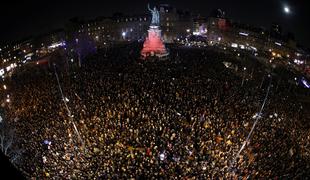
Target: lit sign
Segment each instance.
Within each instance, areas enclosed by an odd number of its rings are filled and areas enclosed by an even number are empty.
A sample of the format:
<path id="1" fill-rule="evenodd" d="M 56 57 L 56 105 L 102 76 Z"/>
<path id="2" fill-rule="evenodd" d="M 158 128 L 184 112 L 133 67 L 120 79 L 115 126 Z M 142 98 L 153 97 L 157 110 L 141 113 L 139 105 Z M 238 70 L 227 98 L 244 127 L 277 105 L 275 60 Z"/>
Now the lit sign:
<path id="1" fill-rule="evenodd" d="M 54 43 L 47 48 L 55 48 L 65 46 L 65 42 L 57 42 L 59 43 Z"/>
<path id="2" fill-rule="evenodd" d="M 248 36 L 249 34 L 248 33 L 240 32 L 239 31 L 239 35 Z"/>
<path id="3" fill-rule="evenodd" d="M 307 81 L 306 80 L 303 76 L 301 79 L 302 84 L 307 88 L 310 89 L 310 83 Z"/>
<path id="4" fill-rule="evenodd" d="M 282 44 L 277 42 L 275 42 L 276 45 L 281 46 L 282 46 Z"/>
<path id="5" fill-rule="evenodd" d="M 238 44 L 234 43 L 233 44 L 232 42 L 231 47 L 236 48 L 238 47 Z"/>

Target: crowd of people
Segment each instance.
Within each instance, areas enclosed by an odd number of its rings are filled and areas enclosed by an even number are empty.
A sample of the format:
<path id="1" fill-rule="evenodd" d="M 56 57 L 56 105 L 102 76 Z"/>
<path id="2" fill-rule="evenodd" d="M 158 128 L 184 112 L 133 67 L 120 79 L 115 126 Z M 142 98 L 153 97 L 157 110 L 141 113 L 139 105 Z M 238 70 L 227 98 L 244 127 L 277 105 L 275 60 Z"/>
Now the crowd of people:
<path id="1" fill-rule="evenodd" d="M 16 130 L 20 148 L 24 150 L 21 162 L 16 166 L 30 179 L 42 178 L 63 179 L 166 179 L 279 178 L 310 177 L 310 133 L 307 118 L 303 114 L 306 109 L 291 95 L 284 83 L 275 89 L 276 81 L 265 75 L 264 66 L 258 66 L 251 72 L 244 72 L 242 67 L 237 71 L 225 68 L 223 61 L 235 61 L 234 57 L 211 50 L 171 48 L 170 59 L 163 61 L 137 61 L 138 49 L 135 44 L 123 47 L 116 47 L 96 54 L 85 59 L 81 68 L 69 65 L 66 70 L 56 65 L 49 68 L 33 65 L 17 72 L 8 84 L 11 102 L 5 102 L 6 118 Z M 258 114 L 269 86 L 270 90 L 262 114 Z M 258 117 L 258 121 L 250 138 L 246 141 L 253 124 Z M 59 84 L 57 83 L 56 72 L 59 77 Z M 267 77 L 262 82 L 262 76 Z M 59 86 L 63 93 L 62 97 Z"/>

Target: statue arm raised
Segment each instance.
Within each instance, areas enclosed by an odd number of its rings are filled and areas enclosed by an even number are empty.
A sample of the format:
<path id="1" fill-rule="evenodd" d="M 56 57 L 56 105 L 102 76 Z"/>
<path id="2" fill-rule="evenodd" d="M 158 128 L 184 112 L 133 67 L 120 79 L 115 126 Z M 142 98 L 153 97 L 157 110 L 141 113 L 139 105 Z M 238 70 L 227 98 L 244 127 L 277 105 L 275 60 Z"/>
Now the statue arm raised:
<path id="1" fill-rule="evenodd" d="M 148 10 L 152 12 L 152 8 L 151 10 L 150 6 L 148 2 Z"/>

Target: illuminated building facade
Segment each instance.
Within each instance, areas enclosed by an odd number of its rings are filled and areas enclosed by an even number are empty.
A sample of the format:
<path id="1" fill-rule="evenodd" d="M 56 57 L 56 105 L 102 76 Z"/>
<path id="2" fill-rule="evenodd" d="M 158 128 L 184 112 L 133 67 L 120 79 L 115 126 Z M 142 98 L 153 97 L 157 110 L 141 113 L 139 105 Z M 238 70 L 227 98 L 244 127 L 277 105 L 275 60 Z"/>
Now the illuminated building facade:
<path id="1" fill-rule="evenodd" d="M 111 17 L 103 17 L 97 18 L 93 20 L 87 21 L 75 19 L 69 23 L 67 28 L 69 39 L 74 40 L 78 35 L 85 34 L 89 36 L 99 45 L 103 43 L 108 43 L 114 41 L 134 41 L 138 40 L 142 42 L 148 34 L 146 33 L 149 27 L 150 21 L 150 14 L 130 15 L 125 15 L 120 13 L 116 13 Z M 163 39 L 166 43 L 170 43 L 174 42 L 177 38 L 181 38 L 186 36 L 188 32 L 187 31 L 188 29 L 192 29 L 193 23 L 192 17 L 189 12 L 181 11 L 166 4 L 158 5 L 160 16 L 160 24 L 162 31 L 162 35 Z"/>
<path id="2" fill-rule="evenodd" d="M 308 52 L 301 49 L 292 38 L 283 37 L 280 25 L 272 24 L 271 28 L 267 30 L 262 28 L 259 28 L 244 24 L 234 22 L 226 17 L 225 12 L 219 9 L 213 11 L 209 17 L 195 16 L 188 12 L 178 10 L 166 4 L 162 4 L 157 7 L 160 14 L 161 37 L 165 43 L 182 42 L 190 35 L 194 35 L 202 36 L 207 41 L 206 45 L 214 46 L 228 47 L 233 48 L 237 51 L 241 50 L 255 51 L 258 55 L 266 58 L 283 60 L 283 63 L 292 64 L 305 69 L 309 67 L 309 59 Z M 71 42 L 74 42 L 80 38 L 87 36 L 94 42 L 98 48 L 108 46 L 114 43 L 122 42 L 137 41 L 143 42 L 148 35 L 148 31 L 151 18 L 149 14 L 127 15 L 117 13 L 110 17 L 100 17 L 87 21 L 76 18 L 71 19 L 66 25 L 64 29 L 23 41 L 0 47 L 1 68 L 6 67 L 15 62 L 22 62 L 44 56 L 56 50 L 58 46 L 65 41 L 67 45 Z"/>

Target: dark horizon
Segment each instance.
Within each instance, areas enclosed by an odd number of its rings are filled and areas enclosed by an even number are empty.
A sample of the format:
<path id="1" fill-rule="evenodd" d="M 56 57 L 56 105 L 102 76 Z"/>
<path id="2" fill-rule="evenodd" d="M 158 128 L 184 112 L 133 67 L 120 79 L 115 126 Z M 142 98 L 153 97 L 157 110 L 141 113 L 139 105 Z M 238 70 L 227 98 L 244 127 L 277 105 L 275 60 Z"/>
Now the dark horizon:
<path id="1" fill-rule="evenodd" d="M 11 1 L 6 3 L 2 2 L 4 8 L 0 13 L 3 18 L 2 23 L 2 27 L 0 35 L 1 40 L 1 44 L 9 43 L 30 37 L 47 33 L 59 28 L 63 28 L 66 22 L 71 18 L 76 17 L 80 17 L 88 19 L 100 16 L 110 16 L 114 13 L 119 12 L 127 14 L 147 13 L 147 2 L 153 5 L 164 4 L 168 4 L 182 10 L 186 10 L 195 14 L 200 14 L 207 17 L 213 9 L 222 8 L 226 13 L 226 17 L 238 22 L 252 25 L 258 27 L 263 27 L 268 30 L 273 22 L 281 25 L 284 33 L 292 32 L 295 36 L 297 43 L 310 48 L 310 33 L 307 17 L 310 17 L 309 4 L 306 0 L 295 2 L 291 0 L 276 0 L 268 1 L 266 0 L 253 2 L 247 1 L 237 0 L 233 2 L 221 0 L 215 1 L 205 1 L 201 2 L 194 0 L 189 2 L 184 0 L 178 1 L 175 0 L 163 1 L 156 0 L 151 2 L 143 0 L 135 0 L 122 2 L 118 0 L 109 3 L 101 1 L 73 2 L 66 2 L 54 1 L 50 3 L 44 3 L 34 0 L 30 0 L 26 2 L 21 2 Z M 283 5 L 288 5 L 291 9 L 291 13 L 286 15 L 283 11 Z"/>

